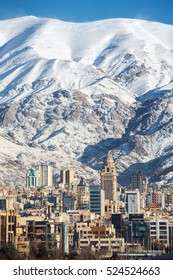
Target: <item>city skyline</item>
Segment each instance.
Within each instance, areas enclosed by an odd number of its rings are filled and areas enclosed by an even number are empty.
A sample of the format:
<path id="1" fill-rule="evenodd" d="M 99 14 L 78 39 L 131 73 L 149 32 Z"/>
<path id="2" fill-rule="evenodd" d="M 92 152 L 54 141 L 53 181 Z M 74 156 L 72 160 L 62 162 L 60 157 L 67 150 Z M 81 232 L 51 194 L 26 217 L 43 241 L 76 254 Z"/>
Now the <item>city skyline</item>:
<path id="1" fill-rule="evenodd" d="M 27 259 L 83 259 L 130 259 L 134 254 L 137 259 L 150 259 L 159 257 L 162 259 L 166 254 L 172 259 L 173 245 L 173 188 L 159 188 L 155 185 L 152 185 L 147 181 L 136 180 L 135 176 L 142 176 L 142 172 L 132 173 L 132 179 L 131 184 L 128 188 L 120 186 L 115 189 L 116 173 L 115 164 L 111 154 L 109 153 L 105 156 L 99 184 L 85 183 L 83 178 L 78 185 L 73 176 L 75 170 L 61 170 L 61 174 L 60 181 L 55 184 L 50 184 L 48 179 L 49 175 L 49 165 L 43 165 L 37 167 L 39 171 L 44 173 L 44 183 L 41 185 L 32 184 L 28 185 L 28 176 L 37 176 L 31 167 L 31 173 L 27 173 L 26 185 L 13 187 L 0 187 L 0 255 L 3 260 L 5 257 L 13 259 L 15 249 L 18 258 Z M 10 253 L 4 253 L 3 249 L 9 246 L 14 246 Z M 141 184 L 145 184 L 148 182 L 147 186 L 141 188 Z"/>

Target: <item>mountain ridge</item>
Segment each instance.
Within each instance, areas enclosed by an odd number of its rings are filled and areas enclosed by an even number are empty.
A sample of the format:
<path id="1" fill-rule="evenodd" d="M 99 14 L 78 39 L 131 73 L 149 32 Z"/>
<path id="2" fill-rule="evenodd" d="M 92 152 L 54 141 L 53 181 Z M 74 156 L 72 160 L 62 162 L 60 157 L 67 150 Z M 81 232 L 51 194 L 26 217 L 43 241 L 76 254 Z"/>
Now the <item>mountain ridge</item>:
<path id="1" fill-rule="evenodd" d="M 134 19 L 110 19 L 87 23 L 75 23 L 65 22 L 54 19 L 41 19 L 33 16 L 0 21 L 0 129 L 1 147 L 0 174 L 1 182 L 7 184 L 24 184 L 26 169 L 41 162 L 50 162 L 56 171 L 66 167 L 77 169 L 77 176 L 84 175 L 98 182 L 101 163 L 106 152 L 112 150 L 119 174 L 119 182 L 126 185 L 130 185 L 130 173 L 139 167 L 143 167 L 145 175 L 150 177 L 151 182 L 157 180 L 161 184 L 171 184 L 173 171 L 171 167 L 173 161 L 171 141 L 172 137 L 173 71 L 173 26 L 160 23 Z"/>

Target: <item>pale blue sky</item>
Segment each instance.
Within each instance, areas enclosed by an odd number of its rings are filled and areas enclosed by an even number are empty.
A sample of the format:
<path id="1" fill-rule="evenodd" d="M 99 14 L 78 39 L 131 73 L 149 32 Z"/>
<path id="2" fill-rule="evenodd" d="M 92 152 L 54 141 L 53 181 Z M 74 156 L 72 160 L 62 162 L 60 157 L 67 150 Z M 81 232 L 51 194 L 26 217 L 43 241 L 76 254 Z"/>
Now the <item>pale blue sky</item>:
<path id="1" fill-rule="evenodd" d="M 32 15 L 42 17 L 47 17 L 61 19 L 61 20 L 78 22 L 89 21 L 111 18 L 137 18 L 173 24 L 173 0 L 104 0 L 106 1 L 100 0 L 0 0 L 0 19 L 4 19 L 21 16 Z"/>

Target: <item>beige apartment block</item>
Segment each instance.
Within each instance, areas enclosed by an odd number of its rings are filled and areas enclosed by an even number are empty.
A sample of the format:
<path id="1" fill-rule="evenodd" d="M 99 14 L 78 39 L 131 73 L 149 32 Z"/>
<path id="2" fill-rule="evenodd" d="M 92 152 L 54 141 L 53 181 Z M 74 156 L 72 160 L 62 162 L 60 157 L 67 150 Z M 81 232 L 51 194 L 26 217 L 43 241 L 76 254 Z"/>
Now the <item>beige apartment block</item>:
<path id="1" fill-rule="evenodd" d="M 16 247 L 17 243 L 17 240 L 20 233 L 20 217 L 17 211 L 13 210 L 8 211 L 4 210 L 0 210 L 0 246 L 10 243 L 14 244 Z"/>
<path id="2" fill-rule="evenodd" d="M 103 238 L 97 237 L 99 238 L 81 238 L 79 239 L 78 248 L 79 250 L 87 248 L 92 248 L 90 249 L 94 252 L 99 252 L 103 254 L 104 255 L 111 255 L 115 252 L 124 252 L 124 239 L 122 238 L 113 238 L 109 237 L 107 238 Z"/>
<path id="3" fill-rule="evenodd" d="M 98 220 L 94 221 L 93 221 L 90 223 L 85 222 L 81 223 L 76 223 L 76 231 L 78 232 L 79 238 L 83 238 L 87 239 L 94 238 L 102 238 L 115 237 L 115 229 L 113 225 L 111 224 L 107 225 L 107 226 L 101 222 L 100 221 L 100 224 Z"/>

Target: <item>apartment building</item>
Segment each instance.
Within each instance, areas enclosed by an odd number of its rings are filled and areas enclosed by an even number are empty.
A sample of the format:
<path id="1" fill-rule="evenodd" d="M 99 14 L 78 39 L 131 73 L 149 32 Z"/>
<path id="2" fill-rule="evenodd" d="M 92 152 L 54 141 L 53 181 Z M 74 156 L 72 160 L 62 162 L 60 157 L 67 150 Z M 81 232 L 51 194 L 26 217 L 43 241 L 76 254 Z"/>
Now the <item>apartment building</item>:
<path id="1" fill-rule="evenodd" d="M 124 252 L 124 239 L 122 238 L 110 238 L 112 237 L 105 238 L 101 238 L 97 237 L 99 238 L 81 238 L 79 239 L 78 248 L 79 250 L 89 248 L 94 252 L 99 252 L 103 254 L 103 255 L 110 256 L 115 252 Z"/>
<path id="2" fill-rule="evenodd" d="M 45 246 L 48 252 L 51 252 L 58 248 L 58 249 L 62 249 L 62 244 L 63 244 L 62 240 L 63 228 L 63 224 L 61 223 L 56 222 L 52 220 L 45 220 L 39 219 L 41 220 L 27 220 L 26 223 L 26 235 L 29 241 L 30 241 L 30 245 L 36 247 L 42 244 Z"/>
<path id="3" fill-rule="evenodd" d="M 149 230 L 150 244 L 156 242 L 163 244 L 169 245 L 169 229 L 168 220 L 169 219 L 156 217 L 151 220 L 150 219 L 149 226 Z"/>

